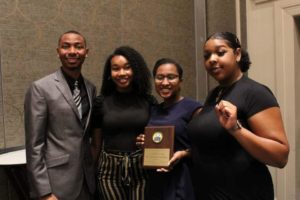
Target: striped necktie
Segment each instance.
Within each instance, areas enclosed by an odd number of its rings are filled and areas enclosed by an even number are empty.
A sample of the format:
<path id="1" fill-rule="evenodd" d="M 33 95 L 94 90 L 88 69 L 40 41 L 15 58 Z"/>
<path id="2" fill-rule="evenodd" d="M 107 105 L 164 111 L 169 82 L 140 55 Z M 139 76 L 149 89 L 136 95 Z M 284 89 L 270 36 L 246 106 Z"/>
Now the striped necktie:
<path id="1" fill-rule="evenodd" d="M 81 104 L 81 100 L 80 91 L 78 85 L 78 81 L 76 80 L 74 84 L 73 97 L 74 101 L 79 112 L 80 120 L 82 117 L 82 113 Z"/>

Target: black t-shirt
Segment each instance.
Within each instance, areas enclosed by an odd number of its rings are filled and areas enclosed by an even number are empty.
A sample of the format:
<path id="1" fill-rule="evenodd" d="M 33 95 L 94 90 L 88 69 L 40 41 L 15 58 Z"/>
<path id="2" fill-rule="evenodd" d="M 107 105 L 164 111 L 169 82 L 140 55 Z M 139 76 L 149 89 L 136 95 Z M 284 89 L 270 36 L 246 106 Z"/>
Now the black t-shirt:
<path id="1" fill-rule="evenodd" d="M 221 88 L 217 87 L 211 92 L 206 101 L 202 111 L 188 124 L 188 135 L 192 143 L 192 153 L 194 166 L 193 169 L 193 175 L 195 186 L 195 190 L 197 194 L 197 198 L 204 200 L 208 199 L 213 200 L 235 200 L 274 199 L 273 185 L 270 174 L 266 166 L 255 159 L 243 149 L 241 145 L 223 128 L 216 117 L 215 108 L 217 96 Z M 237 106 L 239 120 L 245 128 L 250 129 L 247 123 L 247 119 L 261 111 L 271 107 L 278 107 L 278 104 L 272 92 L 265 86 L 243 76 L 241 79 L 228 88 L 223 89 L 222 99 L 230 102 Z"/>
<path id="2" fill-rule="evenodd" d="M 147 97 L 143 97 L 139 96 L 134 93 L 122 93 L 116 92 L 109 96 L 98 96 L 95 101 L 92 119 L 92 126 L 95 128 L 101 128 L 104 145 L 104 149 L 124 151 L 127 152 L 136 151 L 136 145 L 135 143 L 137 135 L 138 135 L 144 132 L 144 128 L 147 124 L 149 119 L 150 105 L 152 103 Z"/>

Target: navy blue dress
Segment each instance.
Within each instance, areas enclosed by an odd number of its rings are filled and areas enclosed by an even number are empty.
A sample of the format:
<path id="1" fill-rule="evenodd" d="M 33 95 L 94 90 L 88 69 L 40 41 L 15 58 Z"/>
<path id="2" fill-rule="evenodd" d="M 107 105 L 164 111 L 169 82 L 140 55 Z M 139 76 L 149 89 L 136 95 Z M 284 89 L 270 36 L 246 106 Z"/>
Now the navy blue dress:
<path id="1" fill-rule="evenodd" d="M 162 172 L 157 172 L 154 170 L 149 170 L 149 180 L 147 180 L 146 190 L 147 192 L 146 198 L 149 200 L 173 200 L 180 199 L 191 200 L 195 199 L 189 169 L 189 159 L 185 158 L 175 165 L 171 171 L 166 173 Z M 174 152 L 181 150 L 185 150 L 190 148 L 190 144 L 189 140 L 187 136 L 186 129 L 187 123 L 191 120 L 192 116 L 196 109 L 200 108 L 202 105 L 198 102 L 187 98 L 183 98 L 183 99 L 168 107 L 164 107 L 163 103 L 153 107 L 152 106 L 150 120 L 148 125 L 174 125 L 175 129 Z"/>

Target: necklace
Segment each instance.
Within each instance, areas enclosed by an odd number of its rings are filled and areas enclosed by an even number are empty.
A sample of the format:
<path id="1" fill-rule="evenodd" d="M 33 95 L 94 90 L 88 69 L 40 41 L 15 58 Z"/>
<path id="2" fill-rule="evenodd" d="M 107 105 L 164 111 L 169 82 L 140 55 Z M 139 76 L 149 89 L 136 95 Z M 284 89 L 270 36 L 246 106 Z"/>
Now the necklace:
<path id="1" fill-rule="evenodd" d="M 231 84 L 232 85 L 223 86 L 219 86 L 219 90 L 217 94 L 215 99 L 215 103 L 219 103 L 228 92 L 230 92 L 230 91 L 238 81 L 239 80 L 242 78 L 242 74 L 237 78 L 238 79 Z"/>
<path id="2" fill-rule="evenodd" d="M 219 88 L 221 89 L 219 90 L 217 95 L 215 99 L 215 102 L 218 103 L 221 101 L 225 93 L 226 89 L 222 87 L 223 88 Z"/>
<path id="3" fill-rule="evenodd" d="M 228 94 L 228 91 L 229 93 L 235 84 L 232 84 L 232 85 L 225 87 L 224 86 L 219 88 L 219 90 L 215 99 L 215 103 L 216 103 L 218 104 L 225 96 L 226 95 Z"/>

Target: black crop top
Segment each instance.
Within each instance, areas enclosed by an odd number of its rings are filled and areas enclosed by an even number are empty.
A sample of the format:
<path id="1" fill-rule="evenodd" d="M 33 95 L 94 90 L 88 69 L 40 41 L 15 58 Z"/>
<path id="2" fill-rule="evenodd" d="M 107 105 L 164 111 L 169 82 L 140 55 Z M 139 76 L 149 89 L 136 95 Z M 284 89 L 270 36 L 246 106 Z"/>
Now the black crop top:
<path id="1" fill-rule="evenodd" d="M 94 105 L 93 114 L 92 124 L 93 128 L 101 128 L 102 136 L 104 143 L 104 149 L 115 150 L 130 152 L 136 150 L 136 146 L 135 142 L 137 135 L 144 132 L 144 128 L 147 124 L 149 119 L 149 112 L 151 101 L 144 97 L 139 96 L 133 93 L 122 93 L 116 92 L 109 96 L 98 96 L 95 101 Z"/>

